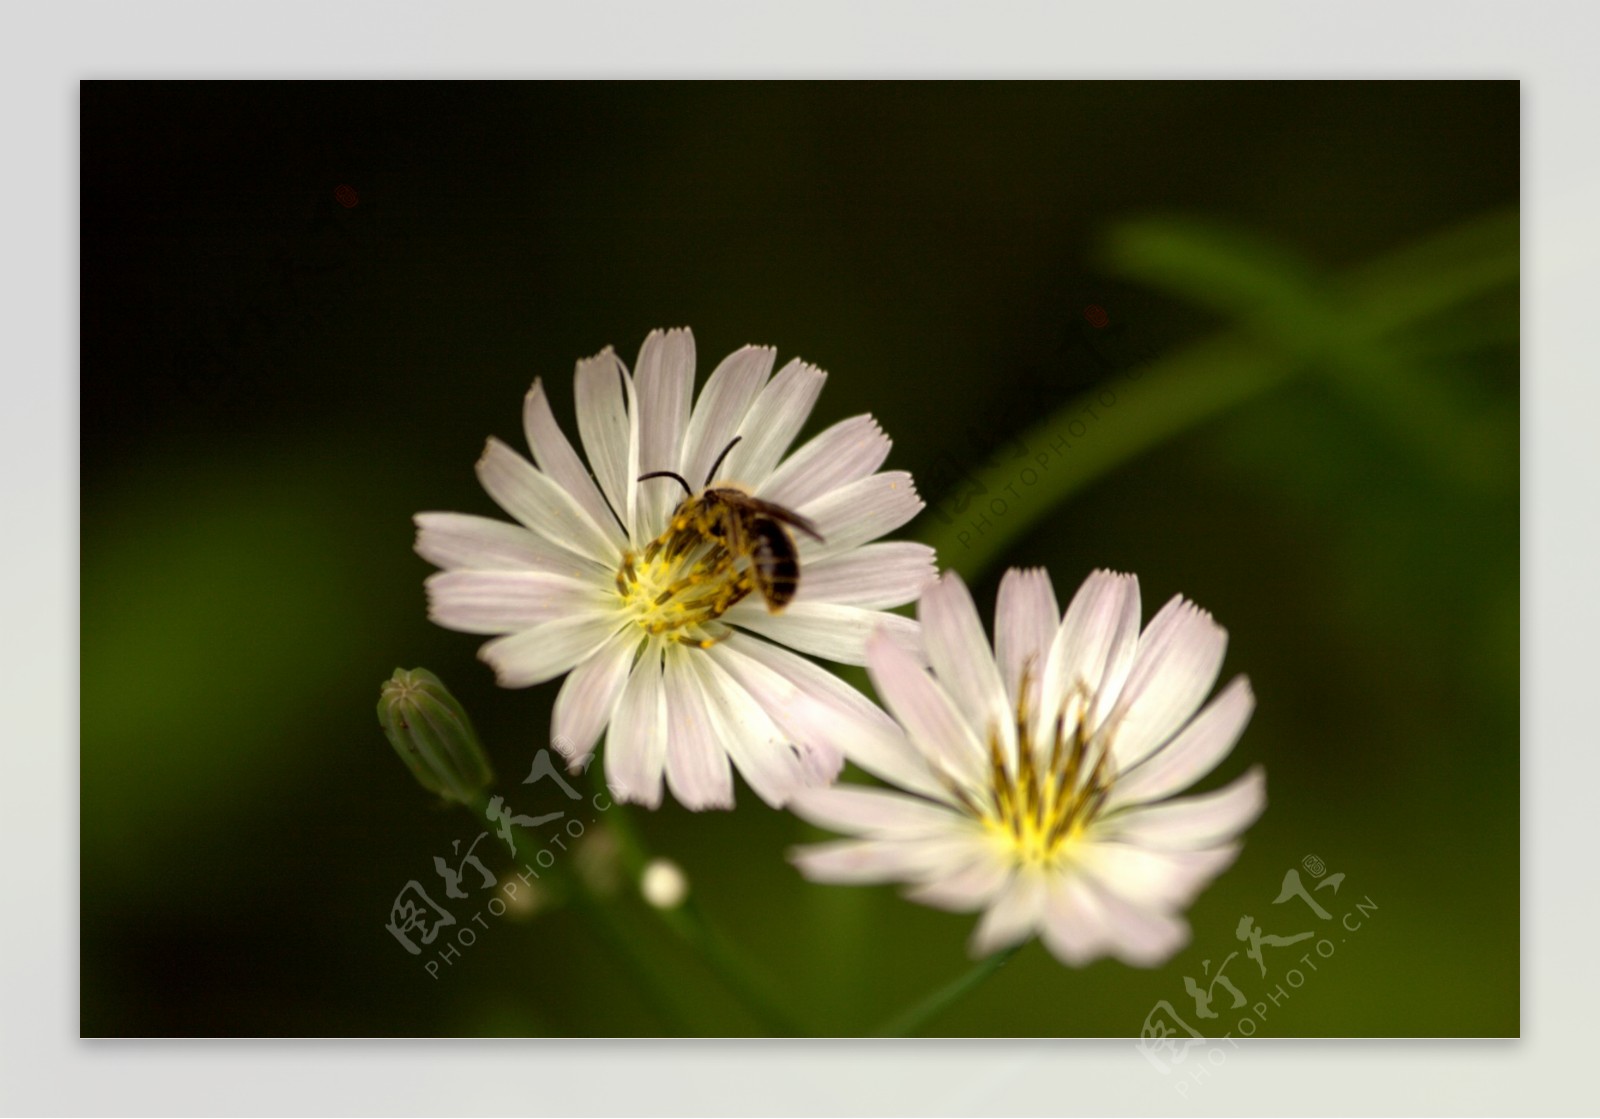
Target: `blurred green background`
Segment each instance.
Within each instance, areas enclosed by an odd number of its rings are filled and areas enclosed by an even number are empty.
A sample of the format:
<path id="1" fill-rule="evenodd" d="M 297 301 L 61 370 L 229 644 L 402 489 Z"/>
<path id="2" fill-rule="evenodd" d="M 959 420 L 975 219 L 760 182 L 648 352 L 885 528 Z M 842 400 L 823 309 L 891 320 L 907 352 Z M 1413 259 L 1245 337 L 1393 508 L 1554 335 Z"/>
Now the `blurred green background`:
<path id="1" fill-rule="evenodd" d="M 987 613 L 1005 565 L 1047 565 L 1063 600 L 1093 566 L 1137 571 L 1149 613 L 1173 592 L 1193 596 L 1231 631 L 1226 673 L 1253 677 L 1259 713 L 1213 784 L 1264 762 L 1270 803 L 1238 862 L 1192 908 L 1193 943 L 1164 969 L 1062 968 L 1036 944 L 927 1029 L 945 1035 L 1132 1035 L 1159 999 L 1196 1024 L 1183 980 L 1232 952 L 1241 914 L 1282 935 L 1303 930 L 1302 906 L 1272 906 L 1285 871 L 1313 853 L 1346 876 L 1334 912 L 1368 897 L 1378 910 L 1257 1025 L 1262 1035 L 1512 1035 L 1519 1032 L 1517 83 L 1155 83 L 961 85 L 85 84 L 82 88 L 82 472 L 81 1031 L 86 1035 L 748 1034 L 760 1025 L 622 889 L 616 902 L 687 1011 L 680 1021 L 653 1007 L 580 915 L 563 906 L 495 919 L 436 981 L 384 930 L 394 896 L 413 878 L 443 901 L 431 861 L 478 831 L 467 814 L 435 808 L 398 763 L 374 721 L 378 685 L 396 665 L 432 667 L 474 712 L 513 806 L 554 811 L 562 798 L 517 784 L 546 735 L 555 687 L 503 692 L 473 655 L 479 640 L 428 624 L 409 517 L 424 508 L 494 513 L 471 468 L 488 434 L 521 445 L 521 396 L 537 375 L 570 425 L 572 363 L 611 342 L 629 361 L 651 327 L 692 325 L 702 373 L 741 343 L 771 343 L 832 373 L 807 431 L 871 410 L 896 440 L 889 466 L 912 470 L 931 508 L 901 534 L 939 541 Z M 814 887 L 784 863 L 784 848 L 815 833 L 742 790 L 733 814 L 633 813 L 647 844 L 686 867 L 699 903 L 821 1033 L 859 1034 L 962 971 L 972 919 L 903 903 L 892 890 Z M 1017 433 L 1107 387 L 1118 400 L 1055 466 L 1064 499 L 1039 520 L 1017 511 L 1000 552 L 965 545 L 976 507 L 953 512 L 954 462 L 1007 464 Z M 1227 972 L 1255 1003 L 1272 989 L 1241 955 Z"/>

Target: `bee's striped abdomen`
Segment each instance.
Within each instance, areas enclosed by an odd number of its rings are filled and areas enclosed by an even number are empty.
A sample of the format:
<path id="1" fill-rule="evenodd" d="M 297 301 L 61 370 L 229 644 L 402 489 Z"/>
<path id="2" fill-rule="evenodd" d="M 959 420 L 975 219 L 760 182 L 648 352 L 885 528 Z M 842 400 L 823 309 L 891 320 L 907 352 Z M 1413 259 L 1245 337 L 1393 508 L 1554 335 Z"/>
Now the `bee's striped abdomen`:
<path id="1" fill-rule="evenodd" d="M 751 524 L 752 548 L 752 573 L 770 611 L 776 613 L 789 604 L 795 596 L 799 580 L 799 565 L 795 542 L 784 527 L 775 521 L 763 518 Z"/>

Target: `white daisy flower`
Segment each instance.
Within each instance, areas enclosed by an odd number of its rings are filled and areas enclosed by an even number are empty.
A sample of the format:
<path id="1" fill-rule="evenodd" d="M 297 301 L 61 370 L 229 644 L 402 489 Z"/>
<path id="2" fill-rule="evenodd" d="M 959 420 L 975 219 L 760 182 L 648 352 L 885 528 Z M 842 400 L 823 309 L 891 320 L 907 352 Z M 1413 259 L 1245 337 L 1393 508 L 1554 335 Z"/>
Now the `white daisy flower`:
<path id="1" fill-rule="evenodd" d="M 984 910 L 970 947 L 980 957 L 1038 934 L 1055 957 L 1074 967 L 1108 954 L 1136 966 L 1156 966 L 1171 957 L 1189 938 L 1181 912 L 1237 856 L 1239 836 L 1265 808 L 1264 777 L 1258 766 L 1221 791 L 1169 800 L 1209 772 L 1231 751 L 1255 703 L 1247 679 L 1238 677 L 1196 715 L 1220 670 L 1227 634 L 1206 612 L 1175 596 L 1140 634 L 1140 598 L 1136 577 L 1103 572 L 1091 574 L 1061 618 L 1049 579 L 1042 570 L 1011 570 L 1000 584 L 992 652 L 968 590 L 950 573 L 924 592 L 918 610 L 932 673 L 883 634 L 868 645 L 868 671 L 902 730 L 844 744 L 849 758 L 905 792 L 858 786 L 804 790 L 790 806 L 814 824 L 859 837 L 800 848 L 792 856 L 808 878 L 837 883 L 909 882 L 912 900 L 959 911 Z"/>
<path id="2" fill-rule="evenodd" d="M 917 623 L 882 611 L 911 601 L 934 576 L 932 549 L 918 543 L 874 541 L 908 521 L 923 507 L 906 472 L 878 472 L 892 444 L 869 414 L 842 420 L 784 458 L 815 403 L 826 374 L 796 359 L 773 376 L 774 350 L 750 345 L 720 362 L 691 407 L 696 364 L 692 334 L 686 329 L 650 333 L 632 376 L 610 348 L 576 365 L 576 421 L 588 466 L 565 437 L 537 380 L 525 399 L 524 425 L 534 464 L 493 438 L 477 466 L 482 485 L 517 524 L 453 512 L 418 514 L 417 552 L 444 570 L 426 580 L 432 620 L 450 629 L 498 636 L 479 650 L 507 688 L 539 684 L 567 674 L 553 708 L 552 741 L 573 767 L 583 763 L 606 731 L 605 777 L 621 798 L 656 807 L 663 783 L 689 808 L 732 807 L 732 764 L 764 801 L 780 806 L 796 788 L 831 782 L 843 764 L 836 745 L 874 710 L 840 680 L 789 650 L 861 665 L 868 636 L 880 627 L 914 644 Z M 733 501 L 748 512 L 736 527 L 723 516 Z M 714 482 L 719 500 L 690 501 Z"/>

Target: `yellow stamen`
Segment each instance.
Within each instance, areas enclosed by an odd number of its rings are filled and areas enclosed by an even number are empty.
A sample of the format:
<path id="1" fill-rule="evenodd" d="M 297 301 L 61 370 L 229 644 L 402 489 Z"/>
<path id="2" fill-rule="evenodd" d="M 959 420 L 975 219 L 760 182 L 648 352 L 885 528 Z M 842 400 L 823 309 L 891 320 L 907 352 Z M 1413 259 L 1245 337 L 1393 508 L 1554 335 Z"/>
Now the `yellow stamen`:
<path id="1" fill-rule="evenodd" d="M 1020 864 L 1050 864 L 1063 859 L 1097 816 L 1115 775 L 1108 742 L 1088 733 L 1085 717 L 1088 705 L 1081 692 L 1073 692 L 1051 725 L 1047 750 L 1036 747 L 1031 731 L 1033 721 L 1027 708 L 1030 669 L 1024 669 L 1015 724 L 1017 744 L 1015 761 L 1006 757 L 998 725 L 988 735 L 990 793 L 987 804 L 973 804 L 969 798 L 963 798 Z"/>
<path id="2" fill-rule="evenodd" d="M 726 627 L 714 624 L 718 618 L 755 588 L 748 569 L 689 517 L 675 516 L 666 531 L 638 553 L 626 552 L 616 574 L 616 588 L 625 608 L 648 635 L 706 648 L 729 635 Z"/>

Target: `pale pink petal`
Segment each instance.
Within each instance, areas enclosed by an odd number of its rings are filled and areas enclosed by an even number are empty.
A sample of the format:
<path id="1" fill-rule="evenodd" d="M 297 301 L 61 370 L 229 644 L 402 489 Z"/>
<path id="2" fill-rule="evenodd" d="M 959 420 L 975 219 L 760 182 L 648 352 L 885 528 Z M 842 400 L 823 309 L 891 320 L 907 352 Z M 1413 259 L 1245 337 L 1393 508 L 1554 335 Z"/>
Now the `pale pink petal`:
<path id="1" fill-rule="evenodd" d="M 1210 614 L 1181 598 L 1174 598 L 1153 620 L 1138 643 L 1138 651 L 1122 692 L 1107 720 L 1119 766 L 1125 769 L 1139 762 L 1172 736 L 1198 709 L 1215 682 L 1226 650 L 1227 632 L 1213 621 Z"/>
<path id="2" fill-rule="evenodd" d="M 869 673 L 877 692 L 906 731 L 910 740 L 956 780 L 979 789 L 985 786 L 986 751 L 943 687 L 929 674 L 918 660 L 906 652 L 886 631 L 880 630 L 869 640 L 867 654 Z"/>
<path id="3" fill-rule="evenodd" d="M 769 715 L 804 748 L 841 759 L 847 751 L 851 760 L 868 772 L 905 789 L 942 800 L 950 797 L 923 756 L 910 745 L 899 726 L 861 693 L 812 662 L 789 651 L 748 635 L 737 634 L 713 647 L 710 654 L 746 688 Z"/>
<path id="4" fill-rule="evenodd" d="M 796 815 L 817 826 L 839 832 L 869 837 L 911 839 L 945 834 L 959 826 L 980 827 L 953 812 L 949 806 L 893 791 L 857 785 L 835 785 L 831 787 L 806 789 L 796 794 L 790 806 Z"/>
<path id="5" fill-rule="evenodd" d="M 1083 878 L 1068 874 L 1055 876 L 1050 883 L 1041 926 L 1041 938 L 1047 948 L 1060 962 L 1073 967 L 1081 967 L 1107 954 L 1111 947 L 1107 908 L 1100 896 Z"/>
<path id="6" fill-rule="evenodd" d="M 1055 880 L 1045 910 L 1044 942 L 1058 960 L 1077 968 L 1100 956 L 1113 956 L 1134 967 L 1158 967 L 1189 942 L 1189 926 L 1176 917 L 1156 909 L 1143 909 L 1120 898 L 1090 875 Z"/>
<path id="7" fill-rule="evenodd" d="M 1020 685 L 1025 671 L 1032 683 L 1026 705 L 1028 711 L 1036 711 L 1039 703 L 1039 691 L 1050 646 L 1059 628 L 1062 616 L 1047 572 L 1041 568 L 1008 570 L 1000 583 L 995 616 L 995 639 L 996 657 L 1008 698 L 1015 704 L 1021 702 Z"/>
<path id="8" fill-rule="evenodd" d="M 1182 732 L 1158 750 L 1120 775 L 1108 800 L 1107 807 L 1157 800 L 1182 791 L 1206 775 L 1229 754 L 1248 723 L 1254 708 L 1254 697 L 1247 679 L 1239 676 L 1229 684 Z"/>
<path id="9" fill-rule="evenodd" d="M 552 716 L 552 744 L 570 766 L 576 766 L 590 755 L 612 716 L 631 669 L 641 638 L 637 627 L 626 626 L 612 637 L 600 650 L 573 669 L 564 681 L 555 701 Z"/>
<path id="10" fill-rule="evenodd" d="M 1090 727 L 1096 726 L 1116 696 L 1134 658 L 1139 635 L 1140 605 L 1138 582 L 1134 576 L 1095 570 L 1073 598 L 1056 633 L 1045 664 L 1041 704 L 1036 725 L 1036 740 L 1043 740 L 1065 705 L 1076 695 L 1085 700 Z"/>
<path id="11" fill-rule="evenodd" d="M 417 531 L 415 550 L 421 557 L 445 570 L 513 570 L 526 568 L 557 571 L 569 569 L 576 558 L 569 550 L 552 544 L 520 525 L 469 514 L 442 512 L 428 512 L 415 515 Z"/>
<path id="12" fill-rule="evenodd" d="M 769 378 L 774 364 L 775 352 L 771 347 L 745 346 L 724 359 L 708 379 L 694 407 L 685 437 L 682 473 L 692 486 L 702 487 L 714 480 L 705 476 L 718 456 L 727 447 L 756 397 Z"/>
<path id="13" fill-rule="evenodd" d="M 1155 967 L 1169 959 L 1188 942 L 1189 928 L 1180 918 L 1157 911 L 1137 908 L 1086 877 L 1069 875 L 1052 880 L 1045 909 L 1041 938 L 1049 950 L 1060 962 L 1076 968 L 1108 954 L 1137 967 Z"/>
<path id="14" fill-rule="evenodd" d="M 1013 869 L 1012 864 L 996 856 L 993 851 L 974 850 L 972 860 L 959 870 L 925 881 L 906 890 L 903 895 L 914 902 L 957 912 L 968 912 L 989 906 L 1010 880 Z"/>
<path id="15" fill-rule="evenodd" d="M 1009 880 L 997 893 L 975 928 L 970 944 L 970 955 L 980 958 L 1025 940 L 1032 936 L 1042 922 L 1048 890 L 1047 878 L 1043 871 L 1036 867 L 1027 866 L 1016 869 Z"/>
<path id="16" fill-rule="evenodd" d="M 593 581 L 573 579 L 565 576 L 536 571 L 449 571 L 436 573 L 425 580 L 430 620 L 446 628 L 474 634 L 508 634 L 573 613 L 594 613 L 604 608 L 603 594 Z"/>
<path id="17" fill-rule="evenodd" d="M 781 613 L 773 614 L 757 599 L 746 599 L 723 616 L 723 621 L 807 654 L 843 664 L 861 665 L 865 663 L 868 637 L 878 628 L 886 629 L 904 648 L 916 648 L 920 641 L 918 624 L 907 618 L 858 607 L 816 602 L 793 603 Z"/>
<path id="18" fill-rule="evenodd" d="M 936 555 L 930 546 L 909 541 L 891 541 L 867 544 L 842 554 L 802 565 L 795 602 L 827 602 L 876 610 L 888 609 L 914 600 L 936 578 Z"/>
<path id="19" fill-rule="evenodd" d="M 477 465 L 477 470 L 482 486 L 502 509 L 543 539 L 602 566 L 614 568 L 621 558 L 615 544 L 564 488 L 497 439 L 491 439 Z"/>
<path id="20" fill-rule="evenodd" d="M 648 646 L 635 665 L 623 690 L 609 727 L 604 755 L 605 775 L 608 791 L 620 801 L 642 804 L 650 808 L 658 807 L 662 798 L 662 778 L 666 755 L 668 732 L 661 657 L 658 651 Z"/>
<path id="21" fill-rule="evenodd" d="M 665 470 L 680 472 L 684 435 L 689 419 L 694 381 L 695 353 L 693 335 L 688 329 L 653 330 L 644 341 L 633 375 L 639 410 L 639 474 Z M 681 488 L 668 478 L 641 484 L 634 531 L 639 539 L 652 538 L 665 528 L 669 516 L 683 496 Z"/>
<path id="22" fill-rule="evenodd" d="M 918 605 L 924 648 L 937 678 L 979 740 L 985 742 L 997 734 L 1005 757 L 1014 766 L 1016 742 L 1015 717 L 971 595 L 958 575 L 949 571 L 923 593 Z"/>
<path id="23" fill-rule="evenodd" d="M 1139 908 L 1170 912 L 1187 907 L 1204 887 L 1233 862 L 1240 850 L 1237 844 L 1192 851 L 1158 851 L 1118 842 L 1092 841 L 1084 844 L 1078 858 L 1078 867 L 1106 889 Z"/>
<path id="24" fill-rule="evenodd" d="M 733 786 L 729 758 L 715 732 L 704 691 L 688 664 L 690 652 L 672 645 L 664 653 L 664 682 L 667 718 L 666 780 L 676 799 L 690 810 L 733 807 Z"/>
<path id="25" fill-rule="evenodd" d="M 536 380 L 524 400 L 524 431 L 537 466 L 565 489 L 620 550 L 627 543 L 619 523 L 588 470 L 567 439 L 556 420 L 540 380 Z"/>
<path id="26" fill-rule="evenodd" d="M 792 508 L 798 508 L 840 487 L 872 474 L 887 457 L 892 444 L 871 415 L 861 415 L 841 421 L 828 428 L 803 445 L 776 470 L 757 493 L 762 499 Z"/>
<path id="27" fill-rule="evenodd" d="M 1213 792 L 1152 805 L 1141 805 L 1112 816 L 1104 825 L 1115 838 L 1125 842 L 1158 849 L 1196 849 L 1213 847 L 1236 838 L 1259 818 L 1266 805 L 1264 770 L 1257 765 L 1230 785 Z"/>
<path id="28" fill-rule="evenodd" d="M 1142 908 L 1127 902 L 1113 892 L 1101 891 L 1100 898 L 1104 906 L 1105 940 L 1110 953 L 1123 962 L 1135 967 L 1152 968 L 1165 963 L 1189 942 L 1189 927 L 1181 917 L 1164 912 Z"/>
<path id="29" fill-rule="evenodd" d="M 797 359 L 787 364 L 762 390 L 738 426 L 741 442 L 731 453 L 721 477 L 755 492 L 760 491 L 808 417 L 826 379 L 826 373 Z"/>
<path id="30" fill-rule="evenodd" d="M 608 346 L 599 355 L 577 362 L 575 378 L 576 415 L 581 440 L 597 481 L 619 519 L 629 532 L 633 530 L 636 484 L 638 473 L 638 418 L 632 383 L 623 364 Z"/>
<path id="31" fill-rule="evenodd" d="M 910 841 L 872 839 L 866 840 L 844 840 L 798 847 L 789 852 L 790 859 L 810 880 L 844 884 L 874 884 L 936 877 L 965 866 L 971 859 L 973 843 L 970 837 L 952 834 L 941 838 Z"/>
<path id="32" fill-rule="evenodd" d="M 494 669 L 499 685 L 510 688 L 524 687 L 545 682 L 563 674 L 596 652 L 619 627 L 622 621 L 615 615 L 583 612 L 542 622 L 526 630 L 490 641 L 479 649 L 478 656 Z"/>
<path id="33" fill-rule="evenodd" d="M 811 776 L 801 754 L 763 709 L 735 679 L 709 657 L 689 656 L 684 659 L 695 676 L 706 699 L 714 733 L 745 780 L 763 801 L 773 807 L 783 807 L 795 793 L 811 783 Z"/>
<path id="34" fill-rule="evenodd" d="M 874 540 L 904 525 L 924 507 L 909 474 L 901 471 L 891 471 L 868 476 L 834 490 L 796 510 L 815 524 L 824 541 L 819 542 L 804 533 L 797 536 L 802 565 L 844 552 Z"/>

